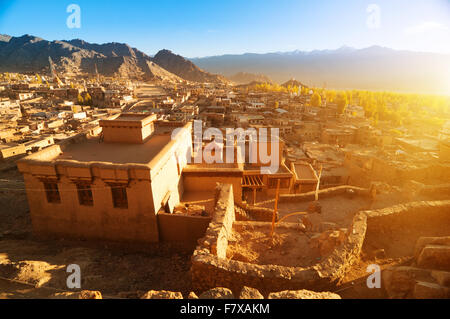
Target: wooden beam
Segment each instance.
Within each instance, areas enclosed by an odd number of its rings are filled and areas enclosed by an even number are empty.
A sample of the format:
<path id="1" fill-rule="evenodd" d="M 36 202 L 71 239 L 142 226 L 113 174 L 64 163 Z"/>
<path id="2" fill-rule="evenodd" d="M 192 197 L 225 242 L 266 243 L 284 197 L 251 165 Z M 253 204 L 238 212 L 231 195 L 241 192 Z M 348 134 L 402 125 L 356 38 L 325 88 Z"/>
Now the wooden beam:
<path id="1" fill-rule="evenodd" d="M 277 183 L 276 196 L 275 201 L 275 205 L 273 214 L 272 223 L 271 237 L 273 238 L 275 223 L 276 216 L 278 208 L 279 193 L 280 185 L 280 179 L 278 179 Z"/>

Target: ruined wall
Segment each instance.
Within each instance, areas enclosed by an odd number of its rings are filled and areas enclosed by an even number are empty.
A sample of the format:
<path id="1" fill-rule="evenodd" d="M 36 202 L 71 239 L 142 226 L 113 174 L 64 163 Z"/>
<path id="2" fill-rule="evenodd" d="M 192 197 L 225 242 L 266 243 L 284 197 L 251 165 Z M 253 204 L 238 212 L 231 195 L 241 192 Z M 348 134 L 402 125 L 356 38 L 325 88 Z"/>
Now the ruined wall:
<path id="1" fill-rule="evenodd" d="M 328 287 L 345 274 L 351 266 L 359 257 L 366 230 L 366 215 L 362 213 L 356 215 L 347 235 L 345 242 L 319 264 L 307 268 L 297 267 L 287 267 L 272 265 L 259 265 L 226 259 L 226 250 L 228 246 L 228 240 L 232 233 L 229 228 L 229 219 L 221 219 L 213 220 L 208 229 L 205 238 L 201 239 L 192 257 L 192 265 L 191 272 L 194 289 L 198 291 L 204 291 L 216 287 L 224 287 L 232 289 L 236 293 L 240 291 L 243 286 L 254 287 L 265 293 L 276 291 L 303 289 L 315 289 Z M 222 215 L 228 215 L 224 211 Z"/>
<path id="2" fill-rule="evenodd" d="M 449 234 L 450 224 L 450 200 L 442 201 L 414 202 L 395 206 L 383 209 L 371 211 L 366 211 L 367 217 L 367 232 L 364 244 L 366 248 L 373 249 L 383 248 L 388 256 L 397 257 L 404 255 L 409 255 L 413 253 L 415 243 L 419 237 L 426 236 L 445 236 Z"/>
<path id="3" fill-rule="evenodd" d="M 226 253 L 228 246 L 228 240 L 232 233 L 232 229 L 235 218 L 233 192 L 233 188 L 231 184 L 222 184 L 216 183 L 215 210 L 213 214 L 212 220 L 208 227 L 204 238 L 200 239 L 206 249 L 212 253 L 220 259 L 226 258 Z"/>
<path id="4" fill-rule="evenodd" d="M 241 203 L 235 202 L 236 205 L 244 210 L 246 214 L 251 220 L 256 221 L 264 221 L 271 222 L 273 218 L 273 216 L 274 210 L 272 209 L 262 207 L 252 206 L 247 204 L 243 202 Z M 276 215 L 275 220 L 278 220 L 279 215 L 277 211 Z"/>
<path id="5" fill-rule="evenodd" d="M 354 196 L 369 196 L 369 190 L 364 188 L 357 187 L 351 186 L 339 186 L 336 187 L 325 189 L 319 191 L 319 199 L 324 198 L 333 197 L 338 195 L 349 194 L 349 190 L 353 192 Z M 315 201 L 315 191 L 313 192 L 306 193 L 300 194 L 286 194 L 280 195 L 279 202 L 294 202 Z"/>
<path id="6" fill-rule="evenodd" d="M 426 167 L 421 168 L 402 171 L 401 178 L 402 182 L 413 180 L 427 184 L 429 181 L 433 181 L 437 180 L 446 181 L 450 180 L 450 165 L 431 165 Z"/>
<path id="7" fill-rule="evenodd" d="M 274 265 L 261 265 L 242 262 L 223 258 L 223 251 L 212 249 L 213 236 L 217 236 L 217 230 L 221 228 L 221 224 L 211 223 L 207 233 L 211 236 L 201 239 L 192 257 L 192 264 L 191 273 L 195 290 L 202 291 L 216 287 L 226 287 L 238 293 L 243 286 L 258 288 L 263 294 L 274 291 L 305 289 L 330 289 L 349 271 L 354 263 L 359 260 L 363 245 L 367 245 L 367 241 L 371 241 L 371 245 L 376 244 L 376 240 L 387 240 L 392 242 L 392 235 L 401 234 L 399 238 L 395 239 L 396 243 L 405 234 L 411 237 L 405 237 L 405 243 L 401 242 L 402 247 L 407 246 L 409 241 L 411 247 L 406 249 L 406 256 L 413 251 L 416 235 L 436 232 L 436 225 L 440 225 L 442 232 L 447 234 L 450 226 L 450 201 L 437 201 L 435 202 L 420 202 L 401 205 L 374 211 L 366 211 L 357 213 L 342 245 L 338 246 L 330 255 L 312 267 L 285 267 Z M 341 192 L 343 188 L 338 188 L 331 192 Z M 286 224 L 280 227 L 296 227 Z M 359 191 L 364 194 L 367 190 L 361 189 Z M 414 233 L 418 228 L 422 233 Z M 242 224 L 255 222 L 238 222 Z M 222 249 L 228 245 L 222 245 Z M 220 258 L 217 253 L 221 254 Z"/>

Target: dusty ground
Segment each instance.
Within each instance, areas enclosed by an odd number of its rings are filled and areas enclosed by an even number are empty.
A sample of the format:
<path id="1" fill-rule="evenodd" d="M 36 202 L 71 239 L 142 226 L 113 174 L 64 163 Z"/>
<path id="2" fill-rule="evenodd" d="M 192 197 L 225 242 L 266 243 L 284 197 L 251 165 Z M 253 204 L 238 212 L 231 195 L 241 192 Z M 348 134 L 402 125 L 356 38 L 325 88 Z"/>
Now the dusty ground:
<path id="1" fill-rule="evenodd" d="M 24 190 L 23 177 L 16 169 L 11 170 L 0 171 L 0 235 L 5 232 L 12 232 L 17 236 L 21 236 L 23 237 L 28 235 L 31 229 L 31 223 L 29 218 L 27 198 Z"/>
<path id="2" fill-rule="evenodd" d="M 322 214 L 309 214 L 308 216 L 313 224 L 318 224 L 321 222 L 332 222 L 343 228 L 350 226 L 355 213 L 368 207 L 369 201 L 363 198 L 358 198 L 350 199 L 344 196 L 336 196 L 338 197 L 319 199 L 320 204 L 322 207 Z M 281 218 L 291 213 L 300 212 L 306 212 L 310 203 L 308 202 L 299 202 L 297 203 L 279 203 L 279 216 Z M 298 222 L 300 216 L 291 216 L 284 220 L 284 222 Z M 269 203 L 261 206 L 273 209 L 273 203 Z"/>
<path id="3" fill-rule="evenodd" d="M 65 243 L 61 241 L 52 243 L 27 240 L 1 240 L 0 245 L 0 277 L 17 280 L 41 287 L 49 287 L 67 290 L 66 281 L 68 274 L 66 273 L 67 265 L 72 264 L 77 264 L 81 267 L 82 289 L 101 291 L 104 295 L 119 296 L 121 292 L 129 292 L 155 290 L 167 290 L 180 291 L 185 294 L 190 293 L 190 277 L 189 273 L 190 265 L 189 261 L 191 253 L 176 253 L 164 247 L 156 253 L 132 253 L 109 249 L 78 247 L 72 243 Z"/>
<path id="4" fill-rule="evenodd" d="M 234 231 L 234 241 L 230 241 L 228 246 L 227 257 L 234 260 L 265 265 L 271 265 L 269 264 L 291 267 L 307 267 L 316 264 L 319 260 L 320 255 L 318 251 L 310 249 L 308 242 L 309 238 L 300 232 L 291 229 L 281 228 L 277 228 L 272 240 L 270 236 L 270 228 L 265 229 L 257 228 L 248 225 L 238 232 Z"/>

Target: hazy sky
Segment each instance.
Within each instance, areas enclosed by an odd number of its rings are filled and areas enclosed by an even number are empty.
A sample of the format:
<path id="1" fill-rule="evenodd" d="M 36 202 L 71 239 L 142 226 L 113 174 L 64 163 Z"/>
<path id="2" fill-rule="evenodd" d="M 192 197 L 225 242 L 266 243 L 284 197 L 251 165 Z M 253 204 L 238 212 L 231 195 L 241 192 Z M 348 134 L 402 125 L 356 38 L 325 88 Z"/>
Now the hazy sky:
<path id="1" fill-rule="evenodd" d="M 10 1 L 0 0 L 0 33 L 16 36 L 31 34 L 50 40 L 58 40 L 78 38 L 97 43 L 113 42 L 125 42 L 149 54 L 154 54 L 164 47 L 187 57 L 194 57 L 234 53 L 238 54 L 248 52 L 261 53 L 282 51 L 326 49 L 335 49 L 345 45 L 359 48 L 378 45 L 399 49 L 450 53 L 450 0 L 317 0 L 313 1 L 289 0 L 183 0 L 126 0 L 70 0 L 15 0 Z M 81 10 L 81 28 L 68 28 L 66 22 L 69 15 L 66 8 L 71 4 L 77 4 Z"/>

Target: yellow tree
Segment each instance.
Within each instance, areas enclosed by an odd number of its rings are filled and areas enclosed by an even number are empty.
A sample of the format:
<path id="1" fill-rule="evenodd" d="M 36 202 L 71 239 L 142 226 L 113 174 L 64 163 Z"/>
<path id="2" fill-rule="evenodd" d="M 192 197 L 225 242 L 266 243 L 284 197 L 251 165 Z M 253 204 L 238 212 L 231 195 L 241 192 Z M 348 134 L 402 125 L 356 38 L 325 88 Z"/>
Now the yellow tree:
<path id="1" fill-rule="evenodd" d="M 84 102 L 84 100 L 81 94 L 78 94 L 77 100 L 79 105 L 82 105 Z"/>
<path id="2" fill-rule="evenodd" d="M 92 103 L 92 98 L 89 93 L 86 93 L 84 100 L 85 104 L 87 105 L 91 105 Z"/>
<path id="3" fill-rule="evenodd" d="M 348 104 L 348 99 L 346 94 L 344 93 L 346 92 L 340 92 L 337 96 L 336 98 L 337 110 L 339 114 L 343 114 Z"/>
<path id="4" fill-rule="evenodd" d="M 320 107 L 322 105 L 322 101 L 321 97 L 319 93 L 316 92 L 312 95 L 311 100 L 311 106 L 318 107 Z"/>
<path id="5" fill-rule="evenodd" d="M 336 95 L 336 91 L 332 90 L 327 90 L 325 94 L 326 96 L 327 103 L 333 103 L 335 101 Z"/>

